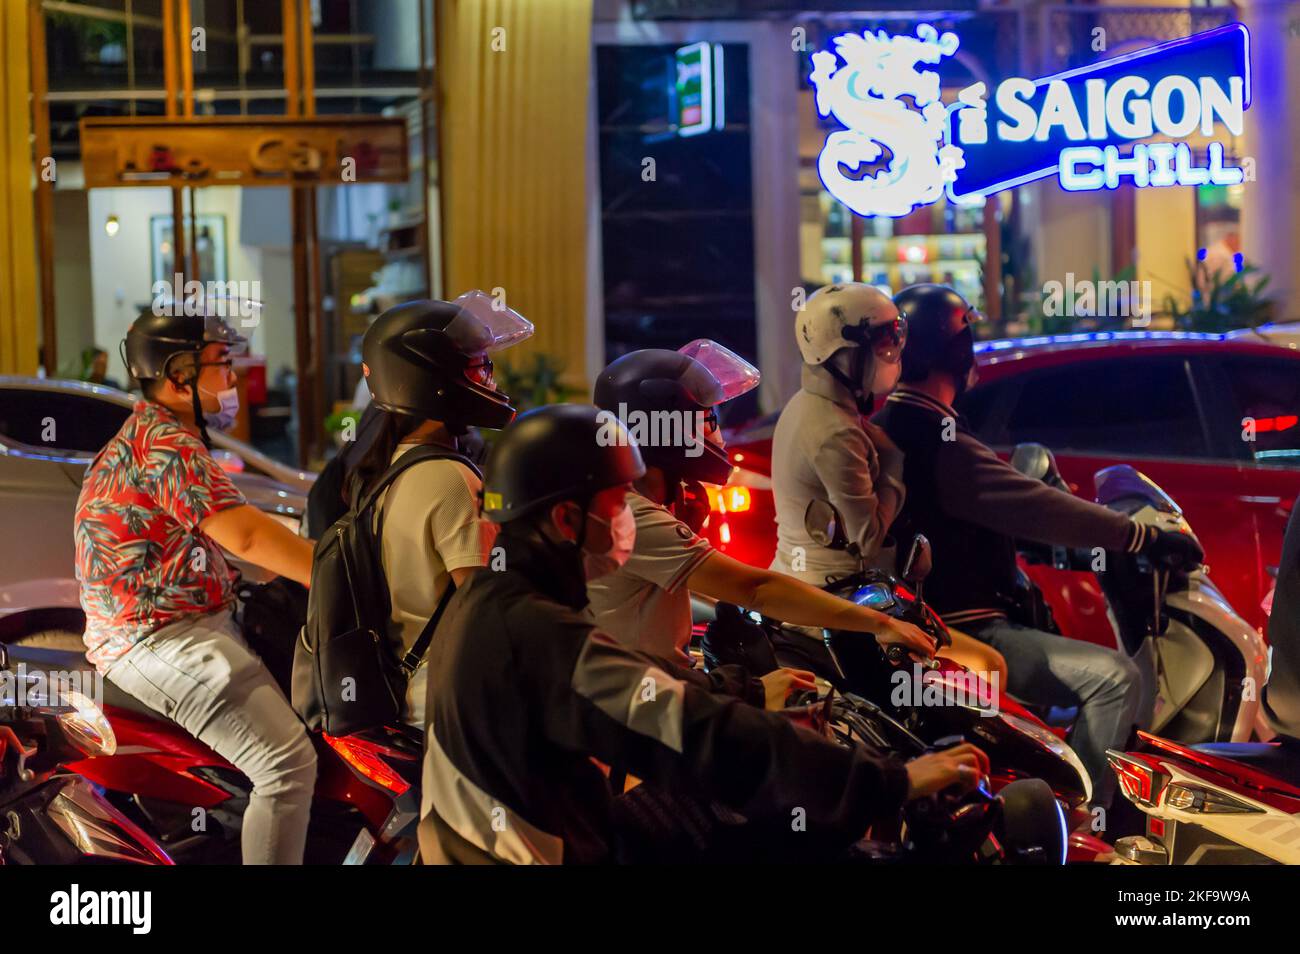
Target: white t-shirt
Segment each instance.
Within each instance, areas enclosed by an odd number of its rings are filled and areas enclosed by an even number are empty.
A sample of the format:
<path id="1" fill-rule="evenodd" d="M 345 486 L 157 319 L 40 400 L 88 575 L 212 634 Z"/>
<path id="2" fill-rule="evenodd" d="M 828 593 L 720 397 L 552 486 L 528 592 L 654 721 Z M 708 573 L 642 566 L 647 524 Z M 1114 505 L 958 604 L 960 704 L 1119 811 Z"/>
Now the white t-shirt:
<path id="1" fill-rule="evenodd" d="M 376 513 L 381 514 L 381 562 L 389 587 L 392 606 L 388 634 L 395 650 L 403 654 L 410 649 L 431 616 L 451 579 L 450 570 L 486 566 L 496 535 L 496 525 L 479 516 L 477 501 L 481 482 L 471 469 L 455 460 L 431 460 L 416 464 L 399 475 L 380 497 Z M 423 728 L 427 669 L 422 661 L 408 684 L 406 722 Z M 417 444 L 400 444 L 392 457 L 393 463 Z"/>

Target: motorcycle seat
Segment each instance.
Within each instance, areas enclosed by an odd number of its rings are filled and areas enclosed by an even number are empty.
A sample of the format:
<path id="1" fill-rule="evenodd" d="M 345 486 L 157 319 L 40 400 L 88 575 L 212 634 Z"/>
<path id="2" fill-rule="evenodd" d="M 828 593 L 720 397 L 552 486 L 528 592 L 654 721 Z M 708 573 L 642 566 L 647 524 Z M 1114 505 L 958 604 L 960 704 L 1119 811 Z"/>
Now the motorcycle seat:
<path id="1" fill-rule="evenodd" d="M 94 672 L 95 668 L 86 658 L 84 654 L 76 651 L 16 645 L 8 645 L 7 649 L 11 669 L 15 670 L 20 663 L 24 663 L 28 671 L 39 670 L 50 672 Z M 102 699 L 94 701 L 156 719 L 162 718 L 161 714 L 149 707 L 104 678 L 100 683 L 102 687 Z"/>
<path id="2" fill-rule="evenodd" d="M 1275 743 L 1235 743 L 1205 743 L 1189 746 L 1195 751 L 1220 758 L 1228 759 L 1273 776 L 1296 788 L 1300 788 L 1300 746 Z"/>

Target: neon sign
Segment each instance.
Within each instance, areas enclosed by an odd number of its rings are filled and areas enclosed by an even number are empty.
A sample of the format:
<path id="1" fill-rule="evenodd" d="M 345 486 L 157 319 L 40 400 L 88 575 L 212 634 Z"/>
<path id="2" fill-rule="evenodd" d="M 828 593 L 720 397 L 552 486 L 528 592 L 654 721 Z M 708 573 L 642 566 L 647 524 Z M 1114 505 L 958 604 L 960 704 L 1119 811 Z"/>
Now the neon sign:
<path id="1" fill-rule="evenodd" d="M 722 45 L 705 42 L 698 42 L 677 49 L 673 57 L 674 76 L 672 89 L 674 109 L 674 125 L 679 136 L 686 137 L 722 129 L 725 123 L 724 112 L 725 99 Z"/>
<path id="2" fill-rule="evenodd" d="M 939 34 L 929 25 L 919 26 L 916 37 L 848 34 L 834 39 L 835 50 L 846 64 L 834 70 L 835 54 L 814 53 L 812 80 L 822 116 L 833 114 L 849 129 L 830 133 L 819 161 L 819 172 L 829 192 L 858 214 L 898 216 L 937 200 L 936 179 L 954 202 L 977 202 L 998 191 L 1052 176 L 1069 192 L 1113 188 L 1127 181 L 1140 188 L 1242 183 L 1244 171 L 1227 163 L 1222 142 L 1209 142 L 1203 163 L 1185 141 L 1141 142 L 1156 136 L 1178 141 L 1195 133 L 1210 137 L 1220 125 L 1234 136 L 1242 135 L 1244 111 L 1250 106 L 1249 36 L 1243 24 L 1234 24 L 1037 80 L 1014 78 L 999 83 L 990 99 L 984 82 L 962 89 L 949 107 L 939 102 L 939 73 L 915 68 L 918 62 L 935 64 L 958 49 L 956 34 Z M 875 162 L 876 174 L 857 174 L 861 165 Z M 899 100 L 902 95 L 914 96 L 915 110 Z M 882 145 L 891 151 L 888 163 L 881 163 Z"/>

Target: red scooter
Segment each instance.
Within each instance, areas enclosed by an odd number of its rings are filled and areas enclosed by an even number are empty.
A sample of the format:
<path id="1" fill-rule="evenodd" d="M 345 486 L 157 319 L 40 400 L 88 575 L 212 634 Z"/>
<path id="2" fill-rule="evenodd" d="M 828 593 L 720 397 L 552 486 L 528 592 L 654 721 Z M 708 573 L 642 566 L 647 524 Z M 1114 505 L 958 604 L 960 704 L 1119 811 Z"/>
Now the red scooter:
<path id="1" fill-rule="evenodd" d="M 157 839 L 178 863 L 239 863 L 239 834 L 252 783 L 230 763 L 178 726 L 104 680 L 102 709 L 116 736 L 116 751 L 68 762 L 65 767 L 106 790 L 107 799 Z M 314 864 L 404 864 L 413 861 L 417 845 L 414 828 L 418 822 L 422 732 L 408 726 L 393 726 L 345 737 L 313 735 L 318 757 L 318 772 L 305 860 Z M 8 646 L 11 662 L 52 671 L 94 670 L 77 645 L 58 649 Z"/>
<path id="2" fill-rule="evenodd" d="M 1122 838 L 1116 844 L 1116 853 L 1125 863 L 1151 865 L 1189 864 L 1300 864 L 1300 744 L 1293 740 L 1279 742 L 1183 744 L 1139 732 L 1140 750 L 1128 752 L 1110 751 L 1107 756 L 1125 797 L 1147 815 L 1147 834 Z"/>
<path id="3" fill-rule="evenodd" d="M 52 691 L 49 671 L 28 669 L 12 659 L 0 644 L 0 865 L 51 865 L 111 863 L 170 866 L 174 862 L 152 837 L 110 804 L 88 781 L 65 768 L 69 761 L 95 756 L 111 757 L 116 747 L 114 733 L 98 706 L 83 695 L 60 686 Z"/>

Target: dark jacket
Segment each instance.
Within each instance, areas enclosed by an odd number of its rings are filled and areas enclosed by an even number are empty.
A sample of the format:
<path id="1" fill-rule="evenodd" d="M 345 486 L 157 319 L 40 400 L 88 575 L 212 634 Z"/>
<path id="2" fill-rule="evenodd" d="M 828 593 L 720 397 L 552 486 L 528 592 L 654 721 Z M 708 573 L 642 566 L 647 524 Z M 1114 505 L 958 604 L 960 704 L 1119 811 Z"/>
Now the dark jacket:
<path id="1" fill-rule="evenodd" d="M 933 569 L 925 584 L 925 598 L 948 624 L 960 626 L 1005 616 L 1017 579 L 1015 539 L 1072 547 L 1101 548 L 1115 551 L 1136 549 L 1146 539 L 1141 527 L 1124 515 L 1076 497 L 1021 474 L 979 441 L 956 412 L 929 396 L 903 386 L 896 390 L 874 418 L 904 453 L 905 502 L 891 530 L 903 551 L 915 533 L 925 534 L 933 548 Z"/>
<path id="2" fill-rule="evenodd" d="M 1269 680 L 1263 694 L 1264 710 L 1270 726 L 1280 735 L 1293 740 L 1300 739 L 1300 508 L 1293 507 L 1285 532 L 1271 611 L 1267 626 L 1267 636 L 1272 652 Z"/>
<path id="3" fill-rule="evenodd" d="M 904 765 L 839 746 L 734 697 L 708 691 L 670 663 L 626 649 L 595 627 L 582 610 L 587 599 L 579 560 L 558 545 L 503 533 L 498 542 L 505 550 L 505 570 L 480 569 L 454 594 L 434 639 L 429 666 L 422 828 L 436 834 L 437 849 L 426 863 L 518 862 L 590 863 L 611 861 L 617 841 L 610 787 L 594 760 L 625 765 L 630 773 L 655 784 L 719 802 L 752 819 L 791 818 L 793 809 L 802 808 L 808 831 L 840 833 L 846 845 L 862 836 L 872 819 L 899 809 L 908 787 Z"/>

